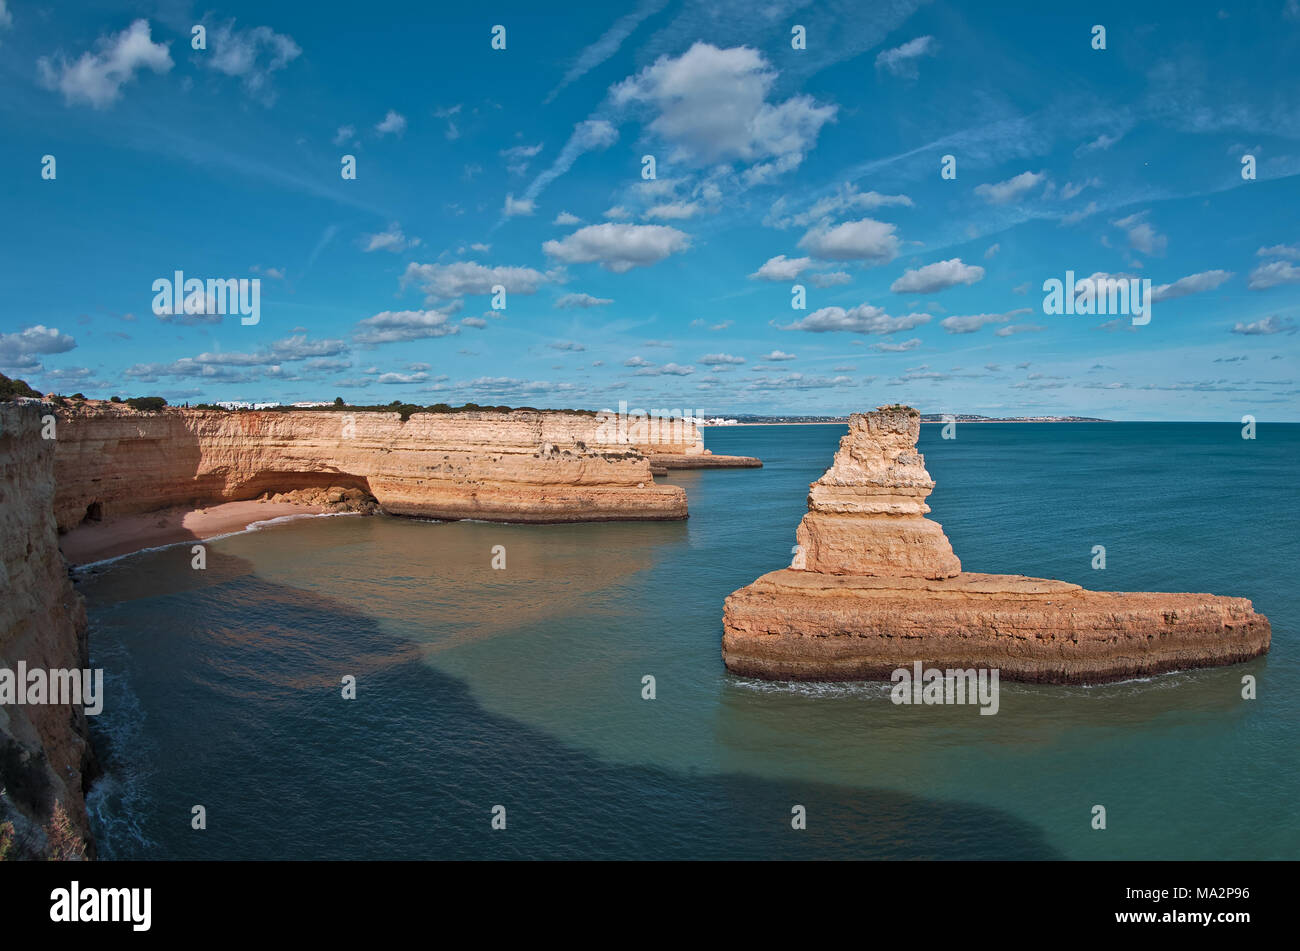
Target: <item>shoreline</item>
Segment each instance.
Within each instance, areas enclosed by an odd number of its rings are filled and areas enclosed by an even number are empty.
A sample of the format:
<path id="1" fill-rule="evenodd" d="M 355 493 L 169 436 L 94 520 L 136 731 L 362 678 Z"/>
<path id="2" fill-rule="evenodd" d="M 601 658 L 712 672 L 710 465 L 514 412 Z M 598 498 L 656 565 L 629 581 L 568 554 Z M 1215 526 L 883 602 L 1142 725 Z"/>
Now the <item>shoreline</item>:
<path id="1" fill-rule="evenodd" d="M 68 563 L 79 568 L 152 549 L 191 542 L 199 542 L 246 531 L 254 524 L 287 517 L 331 514 L 327 507 L 316 505 L 251 501 L 221 503 L 203 508 L 176 508 L 123 516 L 101 522 L 84 523 L 60 537 L 59 547 Z"/>

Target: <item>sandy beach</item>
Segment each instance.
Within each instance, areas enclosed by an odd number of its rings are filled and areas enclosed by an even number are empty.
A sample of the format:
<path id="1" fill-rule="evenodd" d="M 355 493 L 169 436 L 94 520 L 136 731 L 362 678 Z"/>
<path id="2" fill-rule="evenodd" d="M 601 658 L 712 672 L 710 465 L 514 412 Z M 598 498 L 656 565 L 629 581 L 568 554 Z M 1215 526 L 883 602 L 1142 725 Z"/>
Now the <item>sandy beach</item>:
<path id="1" fill-rule="evenodd" d="M 83 565 L 145 549 L 187 541 L 198 541 L 243 530 L 253 523 L 286 516 L 321 514 L 328 509 L 314 505 L 249 501 L 216 504 L 203 509 L 172 509 L 83 524 L 63 535 L 60 540 L 60 548 L 71 565 Z"/>

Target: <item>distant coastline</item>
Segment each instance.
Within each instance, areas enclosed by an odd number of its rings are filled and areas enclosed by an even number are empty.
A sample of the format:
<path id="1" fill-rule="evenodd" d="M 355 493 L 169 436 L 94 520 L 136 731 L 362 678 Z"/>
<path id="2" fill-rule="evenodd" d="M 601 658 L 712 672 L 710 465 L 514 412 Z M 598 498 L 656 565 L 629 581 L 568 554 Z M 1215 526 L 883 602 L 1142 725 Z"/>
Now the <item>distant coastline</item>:
<path id="1" fill-rule="evenodd" d="M 963 423 L 1028 423 L 1115 422 L 1107 419 L 1070 416 L 1054 417 L 1007 417 L 1003 418 L 956 414 L 952 416 L 953 421 Z M 736 422 L 719 425 L 711 424 L 700 424 L 700 428 L 728 428 L 737 426 L 816 425 L 848 425 L 848 418 L 820 417 L 813 418 L 779 419 L 751 418 Z M 948 421 L 943 415 L 929 414 L 921 417 L 921 423 L 944 423 Z"/>

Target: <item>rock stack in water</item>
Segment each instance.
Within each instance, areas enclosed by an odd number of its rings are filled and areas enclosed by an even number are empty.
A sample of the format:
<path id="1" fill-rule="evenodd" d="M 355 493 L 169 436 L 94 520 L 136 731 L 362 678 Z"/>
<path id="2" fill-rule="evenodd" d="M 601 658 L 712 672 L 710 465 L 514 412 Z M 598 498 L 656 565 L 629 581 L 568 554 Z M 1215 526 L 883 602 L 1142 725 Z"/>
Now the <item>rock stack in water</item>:
<path id="1" fill-rule="evenodd" d="M 888 407 L 869 414 L 854 414 L 830 469 L 810 489 L 808 510 L 797 530 L 798 547 L 790 568 L 768 573 L 726 599 L 722 658 L 733 673 L 770 679 L 834 680 L 887 679 L 899 667 L 998 668 L 1003 679 L 1050 683 L 1096 683 L 1184 668 L 1232 664 L 1268 652 L 1271 625 L 1246 599 L 1200 594 L 1092 592 L 1070 583 L 1019 576 L 964 572 L 939 524 L 929 520 L 926 499 L 934 485 L 915 446 L 920 433 L 920 413 L 907 407 Z"/>

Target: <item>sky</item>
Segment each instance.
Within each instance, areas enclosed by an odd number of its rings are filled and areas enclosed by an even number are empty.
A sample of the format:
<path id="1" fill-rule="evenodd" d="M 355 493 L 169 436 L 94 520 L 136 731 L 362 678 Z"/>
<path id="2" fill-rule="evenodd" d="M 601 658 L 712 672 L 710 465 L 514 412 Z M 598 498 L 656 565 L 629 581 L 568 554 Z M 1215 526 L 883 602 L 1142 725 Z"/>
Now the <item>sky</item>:
<path id="1" fill-rule="evenodd" d="M 1300 1 L 1065 4 L 643 0 L 621 4 L 251 3 L 0 1 L 0 370 L 45 392 L 164 396 L 172 402 L 333 400 L 588 408 L 673 409 L 702 414 L 844 414 L 902 401 L 931 414 L 1076 415 L 1135 420 L 1300 420 Z M 1046 313 L 1047 283 L 1070 275 L 1149 280 L 1150 315 Z M 155 281 L 258 280 L 257 322 L 209 303 L 192 313 L 157 305 Z"/>

